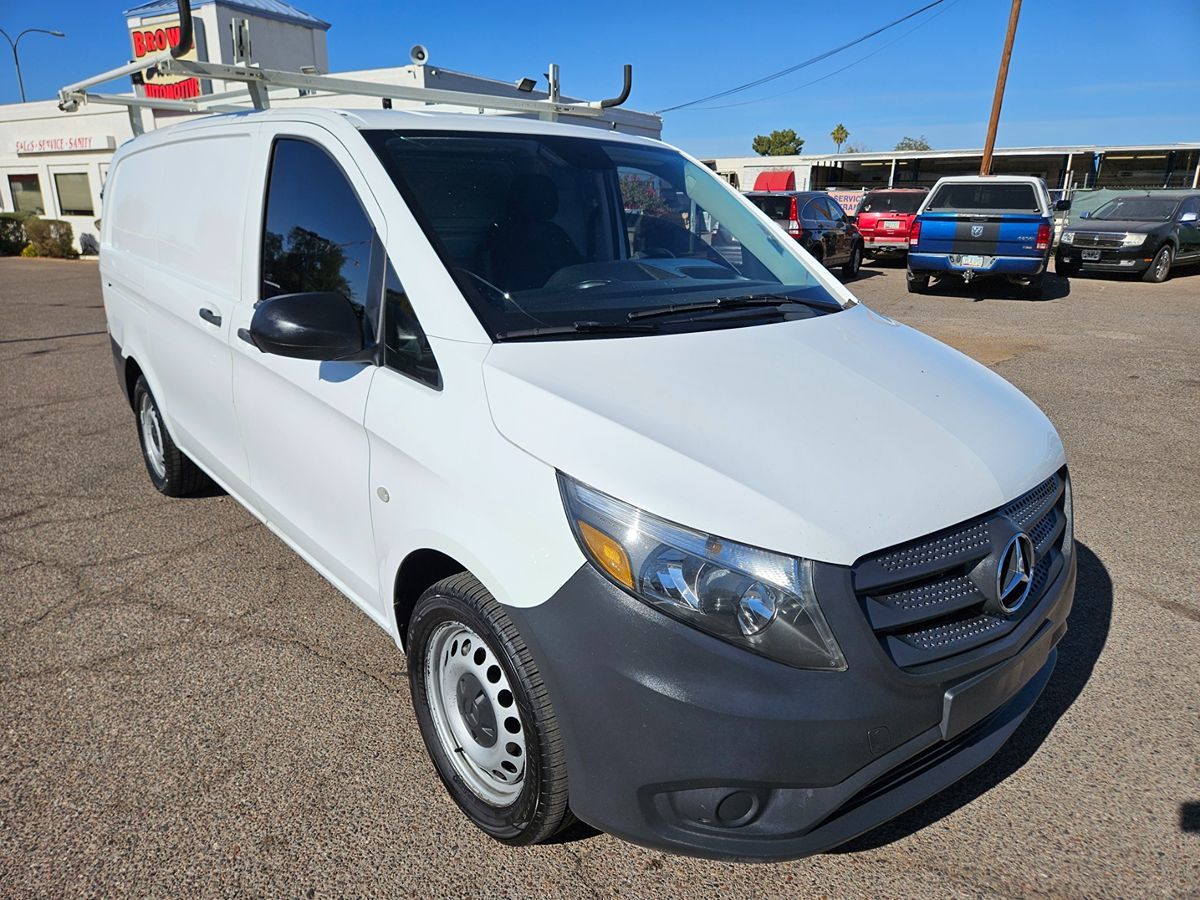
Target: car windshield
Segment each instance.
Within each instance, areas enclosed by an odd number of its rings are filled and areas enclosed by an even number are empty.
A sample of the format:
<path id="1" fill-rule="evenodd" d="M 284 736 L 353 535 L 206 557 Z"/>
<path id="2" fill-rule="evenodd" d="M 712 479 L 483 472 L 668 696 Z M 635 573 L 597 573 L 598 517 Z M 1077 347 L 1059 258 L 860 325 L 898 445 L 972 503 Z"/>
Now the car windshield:
<path id="1" fill-rule="evenodd" d="M 960 210 L 978 212 L 1040 212 L 1037 194 L 1032 184 L 996 182 L 952 182 L 943 184 L 935 189 L 927 207 L 927 211 L 950 210 Z"/>
<path id="2" fill-rule="evenodd" d="M 763 299 L 775 298 L 789 317 L 840 311 L 842 305 L 819 282 L 781 231 L 758 218 L 716 175 L 666 147 L 573 136 L 495 133 L 370 131 L 363 133 L 487 330 L 498 339 L 531 333 L 594 334 L 652 317 L 640 330 L 702 328 L 761 323 L 780 313 Z M 674 318 L 666 307 L 712 306 L 707 313 Z"/>
<path id="3" fill-rule="evenodd" d="M 889 212 L 908 214 L 916 212 L 925 196 L 923 193 L 911 192 L 874 192 L 866 195 L 858 210 L 858 214 Z"/>
<path id="4" fill-rule="evenodd" d="M 1121 197 L 1109 201 L 1093 213 L 1089 218 L 1105 220 L 1149 221 L 1168 221 L 1173 214 L 1177 204 L 1176 199 L 1139 197 Z"/>

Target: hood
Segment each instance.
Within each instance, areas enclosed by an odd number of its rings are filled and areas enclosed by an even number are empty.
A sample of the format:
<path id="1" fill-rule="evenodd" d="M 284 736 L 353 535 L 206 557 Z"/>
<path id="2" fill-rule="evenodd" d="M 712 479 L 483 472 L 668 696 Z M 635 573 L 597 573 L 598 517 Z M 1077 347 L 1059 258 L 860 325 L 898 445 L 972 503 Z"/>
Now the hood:
<path id="1" fill-rule="evenodd" d="M 860 306 L 819 318 L 696 333 L 614 339 L 497 343 L 484 363 L 484 379 L 495 426 L 514 444 L 572 477 L 666 519 L 754 546 L 846 565 L 863 554 L 915 538 L 995 508 L 1042 481 L 1064 462 L 1063 447 L 1052 425 L 1030 400 L 994 373 L 947 346 Z"/>
<path id="2" fill-rule="evenodd" d="M 1064 230 L 1087 233 L 1094 232 L 1123 232 L 1148 233 L 1170 225 L 1170 221 L 1161 221 L 1153 222 L 1130 220 L 1102 220 L 1082 219 L 1075 223 L 1066 226 Z"/>

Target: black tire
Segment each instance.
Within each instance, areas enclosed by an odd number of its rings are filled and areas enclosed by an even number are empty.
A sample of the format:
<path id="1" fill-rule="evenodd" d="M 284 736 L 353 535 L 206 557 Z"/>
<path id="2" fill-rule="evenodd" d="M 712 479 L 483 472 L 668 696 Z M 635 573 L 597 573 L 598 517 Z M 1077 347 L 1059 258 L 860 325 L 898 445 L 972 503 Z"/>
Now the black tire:
<path id="1" fill-rule="evenodd" d="M 490 593 L 469 573 L 460 573 L 436 583 L 423 594 L 413 610 L 408 631 L 408 672 L 413 705 L 426 748 L 450 796 L 475 825 L 492 837 L 511 846 L 541 843 L 575 821 L 568 807 L 565 753 L 553 708 L 538 669 L 514 624 Z M 439 735 L 430 696 L 431 679 L 438 678 L 428 652 L 440 630 L 464 626 L 484 642 L 486 654 L 482 664 L 499 663 L 510 688 L 509 711 L 516 709 L 525 746 L 523 780 L 519 794 L 507 805 L 495 805 L 471 789 L 448 755 L 453 752 L 462 760 L 467 760 L 466 749 L 447 748 Z M 497 708 L 488 704 L 494 718 Z M 473 657 L 480 648 L 470 650 Z"/>
<path id="2" fill-rule="evenodd" d="M 930 282 L 930 276 L 926 274 L 916 274 L 909 270 L 906 274 L 906 282 L 908 293 L 923 294 L 928 291 Z"/>
<path id="3" fill-rule="evenodd" d="M 1170 244 L 1164 244 L 1156 253 L 1150 265 L 1143 271 L 1141 278 L 1145 283 L 1162 283 L 1168 279 L 1173 258 L 1173 252 Z"/>
<path id="4" fill-rule="evenodd" d="M 842 269 L 843 277 L 847 279 L 852 279 L 857 276 L 862 264 L 863 254 L 863 250 L 861 246 L 856 243 L 852 249 L 850 258 L 844 265 Z"/>
<path id="5" fill-rule="evenodd" d="M 1056 258 L 1055 263 L 1055 271 L 1058 275 L 1069 278 L 1075 277 L 1081 272 L 1081 264 L 1077 262 L 1067 262 L 1060 258 Z"/>
<path id="6" fill-rule="evenodd" d="M 185 497 L 213 487 L 211 479 L 177 447 L 165 426 L 158 403 L 143 376 L 139 376 L 134 388 L 133 403 L 140 447 L 147 472 L 155 488 L 164 495 L 172 497 Z M 150 451 L 151 446 L 161 449 L 161 460 L 156 460 Z M 148 426 L 153 430 L 149 439 L 146 430 Z"/>
<path id="7" fill-rule="evenodd" d="M 1019 292 L 1024 299 L 1031 300 L 1039 300 L 1043 298 L 1044 280 L 1044 274 L 1040 274 L 1035 276 L 1031 276 L 1026 284 L 1020 285 Z"/>

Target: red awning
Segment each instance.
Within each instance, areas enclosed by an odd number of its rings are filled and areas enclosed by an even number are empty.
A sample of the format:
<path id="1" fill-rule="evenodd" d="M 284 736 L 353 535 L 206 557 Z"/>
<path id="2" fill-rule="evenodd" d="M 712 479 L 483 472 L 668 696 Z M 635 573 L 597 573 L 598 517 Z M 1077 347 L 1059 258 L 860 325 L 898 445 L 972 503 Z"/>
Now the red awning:
<path id="1" fill-rule="evenodd" d="M 776 171 L 774 172 L 762 172 L 758 174 L 754 187 L 754 191 L 795 191 L 795 171 Z"/>

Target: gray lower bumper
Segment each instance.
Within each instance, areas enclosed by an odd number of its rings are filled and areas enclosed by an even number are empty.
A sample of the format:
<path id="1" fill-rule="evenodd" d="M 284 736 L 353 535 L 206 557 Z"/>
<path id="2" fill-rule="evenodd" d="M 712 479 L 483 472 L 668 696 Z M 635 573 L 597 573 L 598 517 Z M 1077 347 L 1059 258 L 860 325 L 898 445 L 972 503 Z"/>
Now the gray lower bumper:
<path id="1" fill-rule="evenodd" d="M 862 611 L 833 600 L 828 616 L 850 663 L 847 672 L 801 671 L 751 654 L 669 619 L 619 589 L 586 565 L 551 599 L 538 607 L 508 610 L 526 640 L 549 689 L 567 749 L 571 808 L 583 821 L 638 844 L 699 856 L 746 860 L 796 858 L 829 849 L 881 824 L 953 783 L 991 757 L 1023 720 L 1050 677 L 1075 590 L 1075 555 L 1010 642 L 998 641 L 995 655 L 969 672 L 952 666 L 939 675 L 907 675 L 865 643 L 876 639 L 851 623 Z"/>

